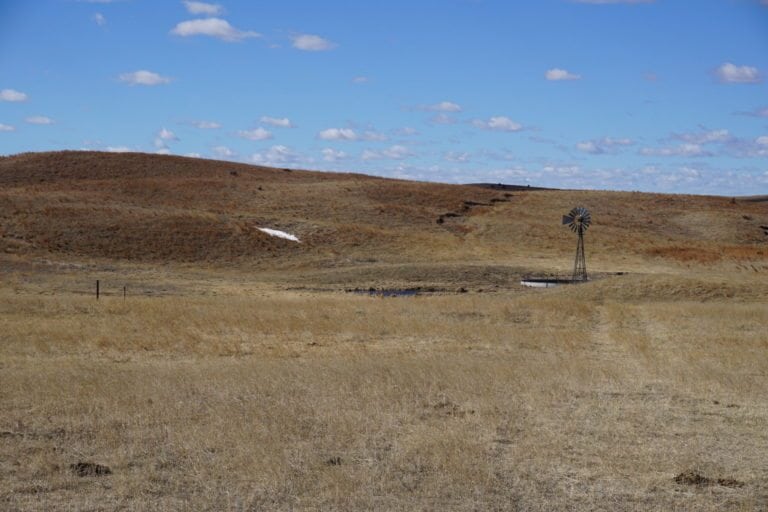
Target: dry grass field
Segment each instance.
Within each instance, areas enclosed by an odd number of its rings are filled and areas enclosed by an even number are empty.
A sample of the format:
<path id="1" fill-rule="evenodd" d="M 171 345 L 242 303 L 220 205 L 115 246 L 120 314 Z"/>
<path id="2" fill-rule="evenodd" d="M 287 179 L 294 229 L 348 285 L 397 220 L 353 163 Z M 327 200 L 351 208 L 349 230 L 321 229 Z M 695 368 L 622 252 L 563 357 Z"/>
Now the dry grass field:
<path id="1" fill-rule="evenodd" d="M 768 240 L 768 202 L 755 199 L 580 191 L 510 191 L 376 179 L 363 176 L 278 170 L 172 157 L 83 153 L 54 153 L 0 157 L 0 511 L 55 510 L 767 510 L 768 506 Z M 526 273 L 569 273 L 575 237 L 558 220 L 576 204 L 591 209 L 594 222 L 586 238 L 591 283 L 545 290 L 523 289 L 518 281 Z M 345 289 L 421 288 L 416 297 L 384 298 Z M 255 227 L 269 227 L 297 234 L 301 244 L 267 236 Z M 94 299 L 94 280 L 100 279 L 102 297 Z"/>

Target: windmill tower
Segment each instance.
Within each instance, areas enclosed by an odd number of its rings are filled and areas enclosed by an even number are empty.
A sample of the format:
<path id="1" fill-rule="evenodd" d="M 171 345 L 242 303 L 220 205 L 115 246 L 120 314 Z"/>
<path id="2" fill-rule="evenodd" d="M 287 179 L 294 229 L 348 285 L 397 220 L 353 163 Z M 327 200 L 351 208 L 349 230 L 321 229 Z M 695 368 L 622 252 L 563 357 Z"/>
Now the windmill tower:
<path id="1" fill-rule="evenodd" d="M 584 233 L 591 223 L 591 215 L 587 209 L 583 207 L 575 207 L 566 215 L 562 217 L 562 225 L 568 225 L 573 232 L 577 233 L 578 237 L 577 248 L 572 281 L 584 281 L 588 280 L 584 248 Z"/>

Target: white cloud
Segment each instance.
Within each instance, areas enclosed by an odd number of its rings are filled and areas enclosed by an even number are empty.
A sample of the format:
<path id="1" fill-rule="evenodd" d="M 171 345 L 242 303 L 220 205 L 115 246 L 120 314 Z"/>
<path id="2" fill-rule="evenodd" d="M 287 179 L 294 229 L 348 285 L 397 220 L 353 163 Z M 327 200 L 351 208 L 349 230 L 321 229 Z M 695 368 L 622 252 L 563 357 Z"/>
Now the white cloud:
<path id="1" fill-rule="evenodd" d="M 443 101 L 438 103 L 430 105 L 422 105 L 416 108 L 416 110 L 426 111 L 431 112 L 441 112 L 448 113 L 446 112 L 454 113 L 462 111 L 462 107 L 458 104 L 453 102 L 447 101 Z"/>
<path id="2" fill-rule="evenodd" d="M 126 146 L 109 146 L 104 149 L 108 152 L 115 153 L 120 153 L 131 152 L 135 151 L 133 149 Z"/>
<path id="3" fill-rule="evenodd" d="M 451 151 L 444 155 L 444 159 L 451 162 L 460 163 L 465 163 L 470 161 L 470 154 L 467 152 L 455 152 Z"/>
<path id="4" fill-rule="evenodd" d="M 287 118 L 278 118 L 266 116 L 262 116 L 260 119 L 261 122 L 272 126 L 284 128 L 293 128 L 294 126 L 291 121 Z"/>
<path id="5" fill-rule="evenodd" d="M 576 146 L 579 151 L 592 154 L 602 154 L 614 152 L 617 147 L 628 146 L 634 144 L 633 140 L 626 138 L 619 138 L 605 137 L 601 139 L 596 139 L 580 142 Z"/>
<path id="6" fill-rule="evenodd" d="M 218 158 L 230 159 L 235 157 L 236 153 L 228 147 L 224 146 L 216 146 L 212 148 L 213 154 Z"/>
<path id="7" fill-rule="evenodd" d="M 753 139 L 749 139 L 731 138 L 726 144 L 725 148 L 729 154 L 740 158 L 749 157 L 753 158 L 758 157 L 768 157 L 768 135 L 764 135 Z"/>
<path id="8" fill-rule="evenodd" d="M 92 20 L 99 26 L 105 26 L 107 22 L 107 21 L 103 14 L 100 13 L 96 13 L 92 16 Z"/>
<path id="9" fill-rule="evenodd" d="M 187 37 L 200 35 L 214 37 L 229 42 L 235 42 L 250 38 L 260 37 L 259 33 L 251 31 L 242 31 L 233 27 L 225 20 L 218 18 L 208 18 L 206 19 L 198 19 L 185 21 L 178 23 L 171 33 L 182 37 Z"/>
<path id="10" fill-rule="evenodd" d="M 0 91 L 0 101 L 15 102 L 23 102 L 28 100 L 28 95 L 24 93 L 11 89 L 4 89 Z"/>
<path id="11" fill-rule="evenodd" d="M 370 81 L 369 77 L 365 76 L 357 76 L 352 79 L 353 84 L 364 84 L 369 82 Z"/>
<path id="12" fill-rule="evenodd" d="M 118 77 L 120 81 L 132 85 L 137 85 L 152 86 L 171 83 L 170 77 L 165 77 L 153 72 L 145 70 L 140 70 L 135 72 L 123 73 Z"/>
<path id="13" fill-rule="evenodd" d="M 177 141 L 179 140 L 177 136 L 171 131 L 163 127 L 158 133 L 158 137 L 162 140 L 169 141 Z"/>
<path id="14" fill-rule="evenodd" d="M 257 164 L 266 165 L 274 165 L 279 164 L 281 165 L 298 163 L 302 160 L 300 156 L 288 147 L 283 145 L 276 145 L 269 148 L 265 153 L 255 153 L 251 156 L 250 161 Z"/>
<path id="15" fill-rule="evenodd" d="M 738 66 L 730 62 L 726 62 L 716 69 L 716 74 L 719 80 L 723 83 L 758 83 L 762 82 L 762 77 L 759 71 L 756 67 L 748 66 Z"/>
<path id="16" fill-rule="evenodd" d="M 54 124 L 54 120 L 48 117 L 44 116 L 30 116 L 25 119 L 26 122 L 30 124 L 43 125 L 49 125 Z"/>
<path id="17" fill-rule="evenodd" d="M 695 144 L 720 143 L 729 141 L 732 137 L 727 129 L 721 129 L 717 130 L 709 130 L 693 133 L 672 134 L 672 138 Z"/>
<path id="18" fill-rule="evenodd" d="M 430 118 L 429 122 L 432 124 L 441 125 L 448 125 L 457 123 L 456 118 L 445 113 L 439 113 Z"/>
<path id="19" fill-rule="evenodd" d="M 170 152 L 168 146 L 168 142 L 178 141 L 179 139 L 173 132 L 163 127 L 161 130 L 159 130 L 154 140 L 154 144 L 157 149 L 159 154 L 167 154 Z M 164 152 L 168 149 L 168 153 Z"/>
<path id="20" fill-rule="evenodd" d="M 354 130 L 346 128 L 328 128 L 318 133 L 318 137 L 322 140 L 335 140 L 354 141 L 359 139 L 358 134 Z"/>
<path id="21" fill-rule="evenodd" d="M 192 152 L 191 153 L 187 153 L 183 155 L 190 158 L 202 158 L 202 156 L 200 153 Z"/>
<path id="22" fill-rule="evenodd" d="M 190 14 L 214 16 L 224 13 L 221 4 L 213 4 L 197 1 L 184 0 L 183 3 Z"/>
<path id="23" fill-rule="evenodd" d="M 504 116 L 494 116 L 487 120 L 483 120 L 477 119 L 472 121 L 472 124 L 477 127 L 482 129 L 499 131 L 514 132 L 519 131 L 524 127 L 520 124 L 513 121 L 509 118 Z"/>
<path id="24" fill-rule="evenodd" d="M 155 154 L 164 155 L 169 155 L 171 154 L 171 150 L 167 147 L 165 147 L 158 149 L 155 153 Z"/>
<path id="25" fill-rule="evenodd" d="M 323 160 L 327 162 L 336 162 L 347 158 L 347 154 L 343 151 L 337 150 L 330 148 L 326 148 L 322 150 Z"/>
<path id="26" fill-rule="evenodd" d="M 301 34 L 293 37 L 293 47 L 300 50 L 307 51 L 327 51 L 336 48 L 338 45 L 319 36 L 310 34 Z"/>
<path id="27" fill-rule="evenodd" d="M 581 75 L 571 73 L 566 70 L 557 68 L 553 68 L 546 71 L 545 76 L 546 79 L 552 81 L 568 81 L 577 80 L 581 79 Z"/>
<path id="28" fill-rule="evenodd" d="M 375 130 L 367 130 L 362 134 L 362 139 L 368 141 L 384 141 L 389 140 L 387 136 Z"/>
<path id="29" fill-rule="evenodd" d="M 192 121 L 190 124 L 195 127 L 201 129 L 217 129 L 221 128 L 221 124 L 217 122 L 209 121 Z"/>
<path id="30" fill-rule="evenodd" d="M 369 150 L 364 150 L 361 157 L 364 161 L 379 159 L 385 159 L 400 160 L 414 155 L 407 147 L 400 145 L 395 145 L 381 151 Z"/>
<path id="31" fill-rule="evenodd" d="M 271 139 L 273 137 L 271 132 L 261 127 L 251 130 L 244 130 L 238 131 L 238 136 L 249 140 L 258 141 Z"/>
<path id="32" fill-rule="evenodd" d="M 17 129 L 13 126 L 0 123 L 0 132 L 11 132 L 16 130 Z"/>
<path id="33" fill-rule="evenodd" d="M 657 148 L 643 148 L 640 150 L 640 154 L 646 156 L 668 156 L 691 157 L 695 157 L 712 156 L 712 153 L 705 150 L 700 144 L 690 143 L 685 143 L 677 146 L 672 146 Z"/>

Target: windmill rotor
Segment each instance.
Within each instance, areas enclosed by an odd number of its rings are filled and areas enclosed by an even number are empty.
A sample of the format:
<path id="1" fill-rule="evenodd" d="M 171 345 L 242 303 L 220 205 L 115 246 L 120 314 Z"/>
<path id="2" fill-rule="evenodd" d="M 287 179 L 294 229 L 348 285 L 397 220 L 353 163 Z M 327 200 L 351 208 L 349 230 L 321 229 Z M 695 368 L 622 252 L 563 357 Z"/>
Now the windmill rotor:
<path id="1" fill-rule="evenodd" d="M 568 225 L 572 231 L 584 233 L 591 223 L 591 214 L 585 207 L 575 207 L 566 215 L 562 217 L 562 225 Z"/>

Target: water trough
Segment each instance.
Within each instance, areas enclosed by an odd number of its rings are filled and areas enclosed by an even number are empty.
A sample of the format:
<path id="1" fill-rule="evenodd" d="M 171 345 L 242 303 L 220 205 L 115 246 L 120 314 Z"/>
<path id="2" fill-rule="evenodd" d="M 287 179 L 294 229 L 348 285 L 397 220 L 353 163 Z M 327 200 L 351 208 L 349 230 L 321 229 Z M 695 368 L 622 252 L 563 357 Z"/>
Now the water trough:
<path id="1" fill-rule="evenodd" d="M 523 278 L 520 282 L 521 286 L 536 288 L 546 288 L 555 287 L 563 285 L 578 284 L 586 281 L 561 278 L 539 278 L 531 277 L 529 278 Z"/>

